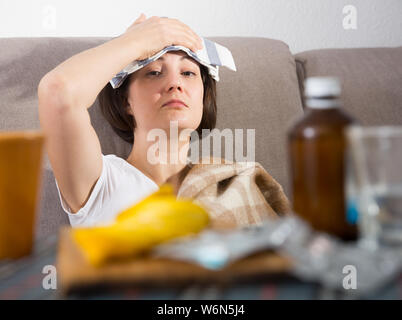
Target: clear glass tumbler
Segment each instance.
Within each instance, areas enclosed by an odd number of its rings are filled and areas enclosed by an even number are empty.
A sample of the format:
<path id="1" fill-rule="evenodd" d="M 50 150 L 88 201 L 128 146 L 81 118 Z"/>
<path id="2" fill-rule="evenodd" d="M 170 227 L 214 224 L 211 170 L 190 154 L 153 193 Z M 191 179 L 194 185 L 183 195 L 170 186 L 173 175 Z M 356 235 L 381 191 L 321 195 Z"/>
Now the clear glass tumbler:
<path id="1" fill-rule="evenodd" d="M 377 126 L 373 127 L 353 126 L 347 129 L 348 145 L 347 180 L 346 193 L 348 213 L 355 211 L 358 215 L 357 220 L 359 232 L 359 244 L 363 246 L 376 249 L 382 246 L 398 247 L 402 249 L 402 126 Z"/>

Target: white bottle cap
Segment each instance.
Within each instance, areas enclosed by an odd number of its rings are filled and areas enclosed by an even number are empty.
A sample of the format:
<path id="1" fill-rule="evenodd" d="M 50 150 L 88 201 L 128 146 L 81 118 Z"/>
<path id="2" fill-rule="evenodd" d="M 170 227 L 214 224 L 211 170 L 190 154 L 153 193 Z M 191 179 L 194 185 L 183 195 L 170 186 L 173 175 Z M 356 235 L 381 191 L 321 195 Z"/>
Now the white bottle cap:
<path id="1" fill-rule="evenodd" d="M 305 97 L 309 98 L 313 98 L 328 97 L 330 96 L 335 97 L 339 97 L 341 93 L 341 89 L 340 82 L 338 78 L 332 77 L 309 77 L 304 81 L 305 89 Z"/>

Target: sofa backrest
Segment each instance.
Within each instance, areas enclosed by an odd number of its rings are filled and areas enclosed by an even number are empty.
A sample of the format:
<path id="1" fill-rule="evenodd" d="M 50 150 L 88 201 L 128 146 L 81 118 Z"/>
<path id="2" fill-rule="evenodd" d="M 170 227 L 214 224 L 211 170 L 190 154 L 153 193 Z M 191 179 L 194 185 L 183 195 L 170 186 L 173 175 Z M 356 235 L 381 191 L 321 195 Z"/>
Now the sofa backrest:
<path id="1" fill-rule="evenodd" d="M 243 129 L 243 138 L 246 142 L 246 129 L 255 129 L 255 149 L 256 161 L 260 162 L 273 177 L 288 191 L 286 163 L 286 131 L 290 123 L 303 114 L 299 92 L 295 61 L 286 44 L 277 40 L 257 38 L 223 38 L 210 38 L 227 47 L 232 51 L 237 68 L 237 72 L 220 68 L 220 81 L 217 86 L 218 104 L 217 129 Z M 39 129 L 37 93 L 37 86 L 41 78 L 49 71 L 63 61 L 77 53 L 105 42 L 110 38 L 0 38 L 0 48 L 4 48 L 0 56 L 0 130 Z M 68 223 L 67 217 L 61 209 L 53 176 L 49 163 L 46 158 L 44 168 L 40 214 L 37 220 L 37 236 L 45 236 L 50 233 L 56 232 L 59 225 Z M 126 157 L 131 147 L 116 135 L 101 115 L 97 101 L 89 110 L 92 123 L 100 139 L 103 154 L 113 153 L 119 156 Z"/>
<path id="2" fill-rule="evenodd" d="M 307 51 L 295 55 L 301 90 L 303 90 L 303 81 L 306 77 L 317 76 L 337 76 L 341 80 L 342 88 L 342 97 L 343 107 L 363 125 L 402 125 L 402 47 L 394 48 L 365 48 L 343 49 L 327 49 Z"/>

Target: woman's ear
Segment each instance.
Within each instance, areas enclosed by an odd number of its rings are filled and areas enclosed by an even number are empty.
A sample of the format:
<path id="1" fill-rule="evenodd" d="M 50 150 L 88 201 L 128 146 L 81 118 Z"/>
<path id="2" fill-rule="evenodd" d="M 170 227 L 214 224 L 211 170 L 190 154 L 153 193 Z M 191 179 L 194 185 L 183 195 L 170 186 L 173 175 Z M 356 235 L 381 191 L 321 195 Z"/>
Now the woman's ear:
<path id="1" fill-rule="evenodd" d="M 131 100 L 130 102 L 130 97 L 125 97 L 124 101 L 126 113 L 130 115 L 134 116 L 133 113 L 132 106 L 133 104 Z"/>
<path id="2" fill-rule="evenodd" d="M 134 116 L 133 111 L 130 104 L 128 102 L 126 105 L 126 111 L 129 115 Z"/>

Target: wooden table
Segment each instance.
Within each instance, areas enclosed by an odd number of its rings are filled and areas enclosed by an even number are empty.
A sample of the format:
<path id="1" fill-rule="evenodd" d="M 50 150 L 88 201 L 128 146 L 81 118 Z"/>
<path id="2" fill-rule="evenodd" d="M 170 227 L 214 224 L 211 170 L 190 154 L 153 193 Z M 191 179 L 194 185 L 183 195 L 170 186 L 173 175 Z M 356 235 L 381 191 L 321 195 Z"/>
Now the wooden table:
<path id="1" fill-rule="evenodd" d="M 44 267 L 50 265 L 56 265 L 57 259 L 58 238 L 54 236 L 38 240 L 31 255 L 15 261 L 0 261 L 0 299 L 129 299 L 152 300 L 156 299 L 165 300 L 187 300 L 191 299 L 198 300 L 213 300 L 217 299 L 228 300 L 266 300 L 275 299 L 279 300 L 288 299 L 345 299 L 345 296 L 340 295 L 322 288 L 319 284 L 300 281 L 288 274 L 276 274 L 262 278 L 250 279 L 224 284 L 220 283 L 192 284 L 178 287 L 168 286 L 160 287 L 134 286 L 104 291 L 96 291 L 63 296 L 60 288 L 54 289 L 44 289 L 42 281 L 47 274 L 43 273 Z M 402 299 L 402 276 L 390 285 L 375 294 L 368 299 Z"/>

